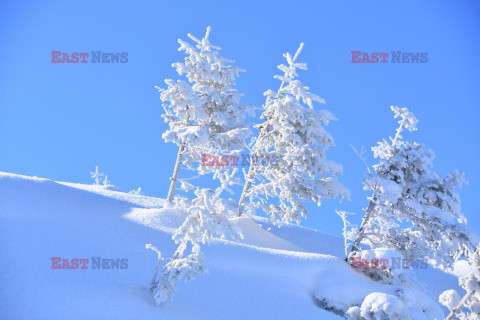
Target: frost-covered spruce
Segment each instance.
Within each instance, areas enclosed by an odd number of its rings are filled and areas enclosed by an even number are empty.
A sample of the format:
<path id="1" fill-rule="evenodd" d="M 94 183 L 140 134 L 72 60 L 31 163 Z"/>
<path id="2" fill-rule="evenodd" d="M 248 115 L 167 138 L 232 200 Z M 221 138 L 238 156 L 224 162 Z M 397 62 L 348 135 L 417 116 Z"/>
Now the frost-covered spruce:
<path id="1" fill-rule="evenodd" d="M 202 253 L 198 244 L 193 245 L 191 254 L 185 256 L 185 253 L 187 245 L 186 243 L 182 243 L 175 253 L 173 258 L 162 268 L 161 273 L 158 280 L 154 280 L 154 286 L 150 288 L 154 293 L 154 301 L 159 306 L 164 304 L 167 302 L 172 300 L 178 288 L 179 282 L 183 281 L 188 282 L 194 279 L 198 275 L 206 273 L 208 271 L 204 263 L 204 254 Z"/>
<path id="2" fill-rule="evenodd" d="M 108 175 L 105 175 L 105 179 L 103 181 L 103 186 L 109 186 L 111 183 L 112 182 L 108 180 Z"/>
<path id="3" fill-rule="evenodd" d="M 293 58 L 289 53 L 284 54 L 288 64 L 277 66 L 284 74 L 274 76 L 282 82 L 277 92 L 271 90 L 265 91 L 266 100 L 264 104 L 262 117 L 266 121 L 256 126 L 259 130 L 259 136 L 254 140 L 252 150 L 254 159 L 261 159 L 251 163 L 240 199 L 238 217 L 242 214 L 243 208 L 248 197 L 250 208 L 261 207 L 271 218 L 276 223 L 293 221 L 299 222 L 302 217 L 306 218 L 307 212 L 300 202 L 307 201 L 312 201 L 319 205 L 323 199 L 334 197 L 345 197 L 349 195 L 348 190 L 337 181 L 337 175 L 342 173 L 342 165 L 326 159 L 326 152 L 328 148 L 334 145 L 334 138 L 323 128 L 331 121 L 336 119 L 331 112 L 324 110 L 314 110 L 313 102 L 325 103 L 323 99 L 309 92 L 309 88 L 301 83 L 298 79 L 297 69 L 307 70 L 307 65 L 296 61 L 304 45 L 302 43 Z"/>
<path id="4" fill-rule="evenodd" d="M 93 178 L 94 180 L 94 185 L 100 185 L 101 183 L 101 179 L 104 175 L 104 173 L 99 172 L 98 167 L 97 165 L 95 168 L 95 171 L 91 172 L 90 172 L 92 180 Z"/>
<path id="5" fill-rule="evenodd" d="M 201 250 L 200 244 L 209 244 L 213 238 L 228 239 L 244 238 L 238 226 L 231 222 L 228 218 L 235 216 L 238 206 L 234 200 L 222 198 L 222 193 L 226 191 L 232 194 L 231 186 L 240 183 L 239 179 L 235 177 L 237 170 L 231 172 L 216 170 L 214 178 L 220 180 L 221 186 L 214 190 L 206 188 L 197 188 L 195 192 L 196 198 L 191 201 L 183 197 L 183 202 L 176 204 L 176 208 L 185 210 L 187 214 L 186 220 L 176 231 L 172 238 L 179 245 L 174 255 L 162 269 L 157 277 L 158 270 L 157 266 L 151 287 L 157 305 L 161 305 L 173 299 L 175 293 L 178 287 L 178 283 L 183 280 L 188 282 L 196 276 L 207 272 L 207 268 L 204 262 L 204 255 Z M 186 254 L 189 246 L 192 253 Z M 159 255 L 159 262 L 161 257 L 160 252 L 156 250 Z"/>
<path id="6" fill-rule="evenodd" d="M 448 290 L 442 293 L 439 298 L 439 301 L 449 309 L 450 313 L 446 320 L 458 319 L 465 320 L 480 320 L 480 243 L 474 252 L 469 254 L 469 259 L 470 271 L 464 276 L 459 279 L 460 286 L 466 291 L 465 295 L 461 298 L 455 290 Z"/>
<path id="7" fill-rule="evenodd" d="M 194 43 L 193 45 L 183 40 L 177 40 L 180 44 L 179 51 L 184 51 L 186 55 L 184 62 L 175 63 L 172 65 L 180 75 L 185 75 L 188 81 L 166 79 L 165 83 L 169 86 L 165 89 L 159 88 L 165 112 L 162 116 L 170 127 L 162 136 L 166 142 L 173 142 L 179 146 L 178 154 L 167 199 L 170 204 L 172 201 L 179 174 L 180 166 L 183 164 L 191 168 L 201 153 L 222 154 L 231 149 L 244 149 L 245 140 L 252 132 L 244 121 L 245 116 L 254 112 L 251 106 L 238 104 L 242 95 L 234 88 L 236 78 L 242 70 L 232 65 L 232 61 L 221 57 L 218 52 L 220 48 L 211 44 L 209 40 L 210 27 L 208 27 L 204 39 L 198 39 L 190 34 L 188 36 Z"/>
<path id="8" fill-rule="evenodd" d="M 372 148 L 375 156 L 380 161 L 374 166 L 374 172 L 367 174 L 364 181 L 366 190 L 371 190 L 370 203 L 355 239 L 350 256 L 354 256 L 361 243 L 374 247 L 395 249 L 406 259 L 427 259 L 436 266 L 442 268 L 451 267 L 453 262 L 465 253 L 465 246 L 471 246 L 466 220 L 461 211 L 460 200 L 457 190 L 465 181 L 462 173 L 455 171 L 444 178 L 431 170 L 434 153 L 420 144 L 403 141 L 400 133 L 405 129 L 411 131 L 416 130 L 417 119 L 406 109 L 391 106 L 396 118 L 400 118 L 399 125 L 395 137 L 379 142 L 378 146 Z"/>

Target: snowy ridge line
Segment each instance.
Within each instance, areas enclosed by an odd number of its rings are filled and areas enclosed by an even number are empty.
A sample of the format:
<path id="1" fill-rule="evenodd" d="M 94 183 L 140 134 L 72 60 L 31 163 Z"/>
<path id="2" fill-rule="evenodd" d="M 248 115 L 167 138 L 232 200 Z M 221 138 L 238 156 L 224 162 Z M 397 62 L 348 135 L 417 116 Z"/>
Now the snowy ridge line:
<path id="1" fill-rule="evenodd" d="M 292 250 L 275 249 L 263 247 L 247 244 L 236 242 L 231 240 L 219 239 L 213 239 L 212 243 L 218 244 L 238 246 L 252 249 L 259 252 L 266 253 L 273 255 L 280 256 L 288 258 L 300 258 L 304 260 L 313 260 L 330 259 L 334 261 L 338 260 L 344 262 L 343 260 L 337 257 L 329 255 L 317 253 L 308 252 L 290 251 Z"/>
<path id="2" fill-rule="evenodd" d="M 291 227 L 305 230 L 315 232 L 320 232 L 319 230 L 307 227 L 294 223 L 289 223 L 283 222 L 280 228 L 287 227 Z M 274 226 L 273 222 L 269 219 L 264 217 L 258 216 L 249 216 L 249 218 L 256 222 L 269 224 L 273 227 Z M 341 240 L 343 238 L 341 237 L 327 232 L 321 231 L 321 234 L 324 235 L 334 237 Z"/>
<path id="3" fill-rule="evenodd" d="M 52 181 L 52 180 L 44 178 L 40 178 L 35 176 L 28 176 L 19 174 L 15 174 L 6 172 L 1 172 L 0 170 L 0 179 L 8 178 L 18 180 L 22 180 L 20 179 L 35 181 L 37 182 Z"/>
<path id="4" fill-rule="evenodd" d="M 94 193 L 133 204 L 141 207 L 146 208 L 158 209 L 163 207 L 165 200 L 160 198 L 132 194 L 121 191 L 111 190 L 107 189 L 112 186 L 93 185 L 89 185 L 77 183 L 63 182 L 59 181 L 55 181 L 56 183 L 64 185 L 70 187 Z"/>
<path id="5" fill-rule="evenodd" d="M 34 177 L 18 174 L 4 172 L 0 172 L 0 179 L 4 178 L 8 178 L 16 180 L 28 180 L 38 182 L 48 182 L 93 193 L 132 204 L 144 208 L 162 208 L 164 204 L 164 199 L 140 195 L 137 195 L 121 191 L 108 189 L 111 188 L 116 188 L 113 186 L 91 185 L 76 183 L 57 181 L 45 178 Z"/>

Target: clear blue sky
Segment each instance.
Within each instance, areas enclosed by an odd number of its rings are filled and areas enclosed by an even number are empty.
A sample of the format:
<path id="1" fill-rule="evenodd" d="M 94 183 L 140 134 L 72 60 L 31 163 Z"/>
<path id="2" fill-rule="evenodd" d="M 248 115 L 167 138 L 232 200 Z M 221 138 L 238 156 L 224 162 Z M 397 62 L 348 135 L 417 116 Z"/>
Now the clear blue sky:
<path id="1" fill-rule="evenodd" d="M 363 165 L 348 145 L 371 148 L 381 138 L 393 134 L 396 123 L 389 108 L 391 104 L 409 107 L 420 120 L 418 132 L 405 135 L 410 140 L 424 143 L 436 152 L 435 169 L 443 175 L 454 169 L 464 170 L 470 183 L 461 190 L 464 212 L 473 228 L 480 232 L 480 219 L 477 206 L 480 192 L 479 146 L 480 56 L 480 5 L 478 1 L 404 1 L 400 2 L 344 1 L 190 1 L 107 1 L 53 2 L 1 1 L 0 10 L 0 171 L 39 176 L 56 180 L 91 183 L 89 172 L 98 164 L 113 183 L 126 192 L 140 186 L 147 195 L 165 197 L 177 150 L 175 145 L 164 143 L 161 136 L 166 127 L 161 117 L 163 111 L 155 85 L 164 85 L 163 78 L 178 78 L 171 64 L 184 58 L 178 51 L 177 38 L 186 38 L 186 33 L 202 36 L 207 26 L 212 26 L 211 41 L 222 47 L 223 55 L 236 60 L 238 66 L 247 70 L 238 80 L 238 89 L 245 94 L 243 102 L 260 105 L 266 89 L 279 87 L 273 77 L 285 51 L 293 52 L 301 41 L 306 43 L 300 59 L 308 63 L 309 70 L 300 74 L 300 79 L 328 103 L 324 106 L 340 119 L 328 127 L 338 145 L 329 152 L 329 157 L 343 163 L 345 174 L 340 180 L 352 191 L 352 200 L 339 204 L 334 200 L 326 201 L 321 208 L 310 206 L 310 218 L 303 225 L 336 234 L 340 233 L 341 221 L 333 212 L 334 207 L 359 213 L 367 206 L 366 193 L 362 189 Z M 354 49 L 369 52 L 428 52 L 428 64 L 351 64 L 351 53 Z M 128 64 L 51 64 L 51 50 L 66 52 L 128 52 Z M 369 151 L 368 162 L 373 165 L 374 161 Z"/>

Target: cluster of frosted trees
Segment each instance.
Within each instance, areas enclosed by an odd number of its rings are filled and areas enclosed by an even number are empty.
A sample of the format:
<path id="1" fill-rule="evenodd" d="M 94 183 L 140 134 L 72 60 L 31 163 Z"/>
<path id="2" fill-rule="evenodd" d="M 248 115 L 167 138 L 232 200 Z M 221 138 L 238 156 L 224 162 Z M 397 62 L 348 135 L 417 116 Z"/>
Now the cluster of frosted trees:
<path id="1" fill-rule="evenodd" d="M 169 128 L 163 135 L 164 141 L 174 143 L 179 147 L 167 198 L 167 206 L 184 210 L 187 214 L 186 220 L 177 230 L 173 237 L 179 248 L 162 268 L 160 251 L 151 245 L 147 247 L 158 252 L 159 260 L 151 286 L 157 305 L 172 299 L 180 281 L 193 279 L 197 275 L 206 272 L 201 245 L 208 243 L 214 238 L 242 238 L 241 230 L 229 219 L 244 214 L 253 215 L 261 211 L 277 224 L 301 221 L 308 216 L 304 204 L 311 201 L 319 205 L 324 199 L 349 197 L 349 191 L 336 179 L 342 172 L 342 165 L 327 158 L 326 152 L 335 142 L 325 128 L 336 117 L 328 110 L 317 110 L 314 103 L 324 103 L 323 99 L 312 93 L 299 79 L 298 70 L 307 70 L 306 64 L 298 61 L 303 45 L 302 43 L 294 55 L 284 54 L 286 63 L 277 67 L 282 72 L 274 77 L 280 82 L 278 89 L 265 91 L 260 120 L 255 122 L 255 107 L 239 103 L 242 96 L 235 88 L 235 81 L 241 70 L 219 54 L 220 48 L 209 42 L 210 27 L 201 40 L 189 34 L 190 41 L 179 40 L 180 48 L 186 55 L 184 61 L 172 65 L 184 80 L 165 80 L 167 88 L 158 88 L 165 111 L 163 117 Z M 417 120 L 406 108 L 391 107 L 399 124 L 394 137 L 380 142 L 373 150 L 377 162 L 368 172 L 364 181 L 366 190 L 371 190 L 370 202 L 359 229 L 349 223 L 345 212 L 338 212 L 345 222 L 346 262 L 365 255 L 374 256 L 383 249 L 395 250 L 405 259 L 428 258 L 430 263 L 439 268 L 448 268 L 460 258 L 469 258 L 472 264 L 478 263 L 478 249 L 476 255 L 461 210 L 457 188 L 464 183 L 463 174 L 456 171 L 444 177 L 431 170 L 434 153 L 422 145 L 403 140 L 401 132 L 416 130 Z M 448 291 L 442 296 L 455 316 L 471 319 L 478 313 L 478 289 L 472 289 L 472 282 L 478 281 L 478 274 L 461 280 L 468 293 L 463 299 Z M 227 168 L 221 165 L 201 166 L 202 154 L 234 156 L 246 150 L 251 154 L 250 167 L 243 173 L 236 168 Z M 389 283 L 402 280 L 387 269 L 368 270 L 369 276 L 378 281 Z M 217 188 L 203 188 L 193 183 L 198 177 L 210 175 L 209 185 Z M 276 159 L 267 164 L 253 159 Z M 185 195 L 174 194 L 179 186 Z"/>
<path id="2" fill-rule="evenodd" d="M 102 186 L 108 188 L 112 188 L 116 189 L 117 188 L 113 185 L 112 185 L 110 180 L 108 180 L 108 175 L 99 171 L 98 166 L 96 166 L 94 171 L 90 172 L 91 177 L 94 181 L 93 185 L 98 186 Z M 141 187 L 138 187 L 138 189 L 130 191 L 129 193 L 131 194 L 138 195 L 144 195 L 141 191 Z"/>

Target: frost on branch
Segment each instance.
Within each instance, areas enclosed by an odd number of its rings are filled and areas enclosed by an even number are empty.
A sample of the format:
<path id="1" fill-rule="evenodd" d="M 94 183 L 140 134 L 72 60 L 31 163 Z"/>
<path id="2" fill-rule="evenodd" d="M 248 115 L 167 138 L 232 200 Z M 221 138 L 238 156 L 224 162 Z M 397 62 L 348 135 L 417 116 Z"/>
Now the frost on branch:
<path id="1" fill-rule="evenodd" d="M 150 244 L 146 244 L 146 248 L 155 251 L 157 254 L 157 264 L 155 270 L 154 275 L 151 282 L 151 290 L 152 290 L 156 287 L 157 283 L 157 277 L 160 266 L 161 261 L 164 260 L 161 255 L 161 253 L 159 249 L 158 249 L 154 246 Z"/>
<path id="2" fill-rule="evenodd" d="M 251 165 L 247 177 L 245 186 L 239 203 L 242 209 L 246 197 L 250 198 L 250 207 L 258 207 L 268 214 L 275 223 L 288 222 L 300 222 L 301 218 L 307 218 L 307 212 L 301 202 L 312 201 L 319 205 L 325 199 L 335 197 L 343 198 L 349 196 L 349 192 L 342 184 L 337 181 L 337 176 L 342 173 L 342 165 L 327 159 L 326 152 L 334 143 L 334 139 L 325 129 L 329 122 L 336 119 L 330 111 L 314 109 L 313 102 L 324 103 L 323 99 L 309 92 L 309 88 L 301 83 L 297 78 L 297 69 L 307 70 L 306 64 L 296 61 L 302 49 L 303 43 L 293 57 L 288 53 L 284 54 L 288 64 L 283 64 L 277 67 L 284 73 L 274 77 L 281 81 L 280 89 L 276 92 L 269 90 L 265 92 L 266 100 L 263 107 L 262 117 L 266 121 L 256 126 L 259 130 L 259 136 L 255 139 L 252 149 L 254 156 L 261 159 L 267 158 L 276 160 L 273 164 L 265 165 Z"/>
<path id="3" fill-rule="evenodd" d="M 204 263 L 204 254 L 201 252 L 199 244 L 195 244 L 192 249 L 192 253 L 187 256 L 184 256 L 185 247 L 180 246 L 174 256 L 162 269 L 159 280 L 155 283 L 154 290 L 154 300 L 157 305 L 162 305 L 167 302 L 172 300 L 178 288 L 178 283 L 182 281 L 188 282 L 194 279 L 198 275 L 203 274 L 208 272 Z"/>
<path id="4" fill-rule="evenodd" d="M 178 229 L 172 238 L 178 243 L 184 241 L 188 241 L 192 243 L 210 243 L 213 238 L 237 239 L 242 237 L 241 232 L 237 225 L 231 222 L 228 218 L 234 216 L 238 205 L 231 199 L 225 199 L 220 196 L 225 191 L 233 193 L 229 187 L 239 183 L 239 179 L 234 177 L 236 170 L 229 173 L 228 171 L 216 172 L 215 177 L 221 181 L 221 186 L 215 190 L 207 188 L 196 188 L 195 193 L 196 198 L 185 209 L 188 215 L 184 223 Z"/>
<path id="5" fill-rule="evenodd" d="M 354 225 L 348 221 L 347 216 L 348 215 L 355 215 L 352 213 L 348 213 L 350 212 L 336 210 L 337 215 L 342 219 L 343 225 L 342 236 L 343 234 L 344 240 L 345 256 L 348 256 L 348 249 L 352 244 L 358 231 L 355 225 Z"/>

